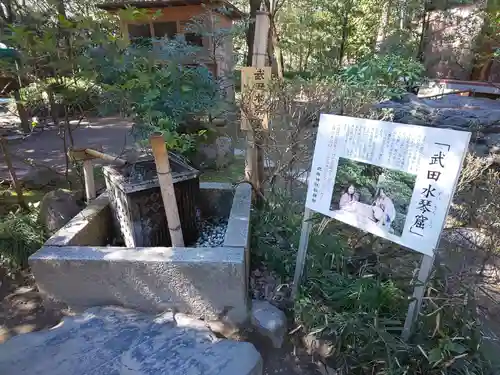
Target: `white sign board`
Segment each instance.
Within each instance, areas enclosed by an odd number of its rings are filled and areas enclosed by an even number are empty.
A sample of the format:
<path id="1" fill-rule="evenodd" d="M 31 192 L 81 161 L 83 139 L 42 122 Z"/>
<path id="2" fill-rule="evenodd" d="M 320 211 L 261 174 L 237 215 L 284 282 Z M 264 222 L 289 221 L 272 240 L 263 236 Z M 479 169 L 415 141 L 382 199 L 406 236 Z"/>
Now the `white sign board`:
<path id="1" fill-rule="evenodd" d="M 427 255 L 432 255 L 443 227 L 470 139 L 470 133 L 458 131 L 331 115 L 321 115 L 307 195 L 306 207 L 313 210 Z"/>

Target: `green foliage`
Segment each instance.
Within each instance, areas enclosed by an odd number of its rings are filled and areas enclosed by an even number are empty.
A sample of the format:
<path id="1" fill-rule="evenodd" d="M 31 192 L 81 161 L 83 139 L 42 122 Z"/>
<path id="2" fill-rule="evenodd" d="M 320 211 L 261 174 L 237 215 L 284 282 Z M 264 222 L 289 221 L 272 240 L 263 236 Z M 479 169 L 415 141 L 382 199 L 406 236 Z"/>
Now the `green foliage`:
<path id="1" fill-rule="evenodd" d="M 187 133 L 181 126 L 194 119 L 202 116 L 215 107 L 219 98 L 219 89 L 216 81 L 205 66 L 183 66 L 176 60 L 181 56 L 186 56 L 193 47 L 189 46 L 180 40 L 165 43 L 161 51 L 155 51 L 143 46 L 130 47 L 125 50 L 108 50 L 95 60 L 98 81 L 102 83 L 104 97 L 103 104 L 106 111 L 119 111 L 123 114 L 134 119 L 136 133 L 141 138 L 147 137 L 153 130 L 163 130 L 168 147 L 181 151 L 186 151 L 194 145 L 195 132 Z M 176 56 L 174 62 L 168 58 Z M 162 62 L 158 60 L 158 54 L 161 58 Z"/>
<path id="2" fill-rule="evenodd" d="M 392 54 L 381 56 L 373 56 L 359 63 L 349 66 L 341 72 L 342 78 L 347 82 L 353 85 L 365 85 L 369 87 L 380 87 L 384 92 L 384 96 L 391 97 L 399 97 L 410 89 L 419 86 L 422 80 L 424 68 L 420 63 L 414 60 L 401 57 L 397 55 Z"/>
<path id="3" fill-rule="evenodd" d="M 70 116 L 84 112 L 87 113 L 96 110 L 100 102 L 101 89 L 95 84 L 82 78 L 73 79 L 64 77 L 59 84 L 51 78 L 36 83 L 32 83 L 20 89 L 20 95 L 23 103 L 31 116 L 43 117 L 47 117 L 53 113 L 58 117 L 64 117 L 66 114 Z M 49 100 L 49 91 L 52 91 L 54 98 L 52 113 L 51 112 L 51 104 Z"/>
<path id="4" fill-rule="evenodd" d="M 38 205 L 34 204 L 30 204 L 31 212 L 23 212 L 20 209 L 14 212 L 10 212 L 0 219 L 0 257 L 2 261 L 7 263 L 12 268 L 19 268 L 28 266 L 28 257 L 36 251 L 42 246 L 46 239 L 44 232 L 41 225 L 38 221 Z"/>
<path id="5" fill-rule="evenodd" d="M 395 54 L 407 58 L 417 56 L 422 27 L 420 22 L 424 13 L 424 2 L 417 0 L 407 0 L 403 2 L 367 0 L 295 0 L 280 2 L 279 11 L 275 17 L 276 26 L 279 36 L 279 46 L 284 62 L 285 70 L 300 72 L 311 72 L 315 74 L 336 71 L 344 66 L 368 59 L 375 54 Z"/>
<path id="6" fill-rule="evenodd" d="M 391 375 L 396 374 L 421 375 L 494 374 L 482 353 L 480 328 L 472 301 L 472 296 L 468 290 L 456 290 L 451 294 L 446 294 L 442 274 L 436 273 L 432 279 L 417 327 L 409 342 L 403 342 L 400 337 L 407 309 L 407 298 L 411 291 L 408 285 L 408 276 L 404 278 L 393 277 L 395 270 L 390 270 L 391 276 L 386 273 L 381 258 L 371 251 L 362 249 L 350 250 L 341 238 L 347 238 L 351 232 L 345 226 L 336 224 L 331 228 L 314 224 L 309 243 L 306 264 L 298 297 L 294 306 L 295 321 L 305 334 L 312 333 L 317 337 L 329 342 L 332 350 L 327 359 L 327 365 L 341 373 L 358 375 L 379 374 Z M 267 196 L 267 203 L 263 208 L 254 213 L 252 221 L 252 247 L 256 252 L 254 261 L 259 261 L 278 274 L 285 283 L 291 281 L 294 271 L 296 251 L 300 233 L 302 206 L 285 195 Z"/>
<path id="7" fill-rule="evenodd" d="M 91 53 L 94 77 L 103 89 L 103 99 L 101 108 L 103 112 L 116 111 L 134 120 L 134 132 L 138 139 L 144 139 L 154 131 L 162 131 L 169 148 L 185 153 L 192 150 L 200 136 L 204 135 L 209 125 L 207 119 L 223 116 L 226 110 L 224 95 L 221 79 L 214 77 L 207 66 L 211 61 L 210 51 L 205 48 L 191 45 L 179 34 L 174 40 L 154 38 L 147 43 L 137 43 L 132 46 L 123 46 L 117 43 L 111 43 Z M 193 25 L 187 26 L 188 30 L 204 36 L 203 26 L 193 19 Z M 219 37 L 211 33 L 212 38 Z M 218 33 L 226 32 L 218 29 Z"/>
<path id="8" fill-rule="evenodd" d="M 94 84 L 93 80 L 86 78 L 90 69 L 88 55 L 88 51 L 94 46 L 113 40 L 112 33 L 114 29 L 113 23 L 92 17 L 77 15 L 70 18 L 65 18 L 62 14 L 39 12 L 31 9 L 19 17 L 23 22 L 11 23 L 1 36 L 1 41 L 11 48 L 18 51 L 19 57 L 16 65 L 8 61 L 0 60 L 3 74 L 26 83 L 20 90 L 21 100 L 26 106 L 29 114 L 40 117 L 54 116 L 69 121 L 69 117 L 76 116 L 83 116 L 95 110 L 95 106 L 99 101 L 100 88 Z"/>
<path id="9" fill-rule="evenodd" d="M 373 0 L 354 1 L 297 0 L 285 3 L 288 5 L 278 14 L 278 28 L 280 36 L 280 47 L 282 48 L 286 67 L 291 70 L 302 72 L 311 71 L 318 73 L 325 71 L 333 71 L 342 66 L 341 57 L 347 58 L 351 61 L 372 53 L 373 47 L 373 39 L 380 15 L 380 5 Z"/>

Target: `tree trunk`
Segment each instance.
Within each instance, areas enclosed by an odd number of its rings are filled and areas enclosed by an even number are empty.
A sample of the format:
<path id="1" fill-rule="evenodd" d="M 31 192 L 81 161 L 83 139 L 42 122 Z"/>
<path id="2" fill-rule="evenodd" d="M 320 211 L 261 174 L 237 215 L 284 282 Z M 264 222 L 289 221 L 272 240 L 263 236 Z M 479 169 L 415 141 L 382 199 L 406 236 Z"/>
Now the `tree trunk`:
<path id="1" fill-rule="evenodd" d="M 308 61 L 312 52 L 312 45 L 311 40 L 309 40 L 307 48 L 307 51 L 304 64 L 304 70 L 302 71 L 306 72 L 308 68 Z"/>
<path id="2" fill-rule="evenodd" d="M 377 35 L 375 46 L 375 52 L 378 53 L 380 52 L 382 45 L 386 37 L 386 32 L 389 22 L 390 15 L 391 5 L 392 0 L 386 0 L 383 5 L 383 7 Z"/>
<path id="3" fill-rule="evenodd" d="M 24 105 L 22 104 L 19 89 L 17 88 L 13 90 L 13 95 L 16 101 L 16 105 L 18 113 L 21 123 L 21 129 L 23 133 L 27 134 L 31 132 L 31 125 L 29 117 Z"/>
<path id="4" fill-rule="evenodd" d="M 22 189 L 20 184 L 17 178 L 16 173 L 11 160 L 7 145 L 7 141 L 2 137 L 0 137 L 0 147 L 2 151 L 4 158 L 5 163 L 9 172 L 15 192 L 16 192 L 18 203 L 22 209 L 29 209 L 25 202 Z"/>
<path id="5" fill-rule="evenodd" d="M 255 30 L 255 19 L 257 11 L 260 10 L 260 5 L 261 7 L 262 0 L 250 0 L 250 23 L 247 31 L 246 38 L 248 50 L 247 55 L 246 62 L 246 66 L 251 66 L 253 58 L 253 49 Z"/>
<path id="6" fill-rule="evenodd" d="M 274 17 L 270 18 L 270 25 L 268 39 L 268 49 L 269 61 L 271 62 L 272 72 L 274 74 L 280 79 L 284 78 L 283 77 L 283 66 L 281 50 L 279 46 L 279 40 L 275 24 Z"/>
<path id="7" fill-rule="evenodd" d="M 339 50 L 338 65 L 339 68 L 343 67 L 342 66 L 343 60 L 345 53 L 345 49 L 347 44 L 348 34 L 348 26 L 350 10 L 350 6 L 345 9 L 345 11 L 342 24 L 342 37 Z"/>
<path id="8" fill-rule="evenodd" d="M 404 30 L 406 27 L 407 14 L 408 8 L 408 4 L 407 0 L 400 0 L 399 19 L 399 28 L 400 30 Z"/>
<path id="9" fill-rule="evenodd" d="M 429 13 L 426 8 L 424 11 L 422 21 L 422 27 L 421 31 L 419 44 L 417 53 L 417 57 L 418 61 L 423 62 L 424 60 L 424 53 L 426 41 L 426 38 L 429 26 Z"/>
<path id="10" fill-rule="evenodd" d="M 14 20 L 14 14 L 12 8 L 12 1 L 10 0 L 2 0 L 2 3 L 3 7 L 0 7 L 0 14 L 2 22 L 5 25 L 12 24 Z"/>
<path id="11" fill-rule="evenodd" d="M 283 73 L 284 74 L 285 69 L 285 65 L 283 51 L 280 47 L 279 53 L 280 57 L 281 72 L 282 71 Z"/>
<path id="12" fill-rule="evenodd" d="M 26 135 L 32 131 L 30 119 L 22 101 L 21 102 L 20 90 L 22 86 L 22 80 L 21 80 L 19 63 L 16 59 L 15 64 L 16 69 L 17 87 L 13 90 L 13 94 L 16 101 L 16 105 L 21 123 L 21 129 Z"/>
<path id="13" fill-rule="evenodd" d="M 49 104 L 49 109 L 50 115 L 53 121 L 54 126 L 59 127 L 59 112 L 55 98 L 54 90 L 53 89 L 51 84 L 47 88 L 47 93 Z"/>

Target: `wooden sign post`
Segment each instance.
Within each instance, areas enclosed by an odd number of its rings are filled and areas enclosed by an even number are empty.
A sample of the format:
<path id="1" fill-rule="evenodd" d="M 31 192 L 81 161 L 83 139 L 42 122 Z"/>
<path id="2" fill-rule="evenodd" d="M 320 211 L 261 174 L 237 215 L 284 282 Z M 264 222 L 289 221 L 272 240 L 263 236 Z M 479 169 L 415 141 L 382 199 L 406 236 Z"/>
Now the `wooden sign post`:
<path id="1" fill-rule="evenodd" d="M 258 68 L 254 67 L 243 67 L 241 70 L 241 97 L 246 103 L 246 108 L 242 108 L 241 113 L 241 129 L 247 131 L 251 128 L 251 121 L 258 121 L 261 125 L 263 130 L 267 130 L 269 125 L 269 117 L 267 111 L 263 111 L 261 110 L 267 99 L 267 90 L 271 81 L 271 67 Z"/>
<path id="2" fill-rule="evenodd" d="M 260 140 L 256 138 L 254 130 L 251 123 L 250 123 L 242 117 L 242 128 L 247 132 L 247 145 L 245 169 L 245 179 L 251 182 L 255 189 L 261 190 L 261 182 L 264 178 L 264 161 L 263 152 Z M 255 26 L 255 34 L 253 48 L 253 57 L 252 66 L 255 68 L 264 68 L 266 63 L 267 49 L 267 40 L 270 23 L 269 16 L 267 12 L 258 11 L 256 15 Z M 242 88 L 243 86 L 243 78 L 242 80 Z"/>

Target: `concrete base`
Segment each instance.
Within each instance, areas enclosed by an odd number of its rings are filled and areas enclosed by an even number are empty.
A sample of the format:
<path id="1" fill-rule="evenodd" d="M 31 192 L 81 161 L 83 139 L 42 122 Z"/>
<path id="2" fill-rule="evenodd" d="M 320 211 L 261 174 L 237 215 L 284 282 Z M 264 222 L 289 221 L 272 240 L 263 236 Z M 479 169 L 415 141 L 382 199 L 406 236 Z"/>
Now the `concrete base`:
<path id="1" fill-rule="evenodd" d="M 146 374 L 155 375 L 165 374 L 174 375 L 262 375 L 262 359 L 252 344 L 248 343 L 217 339 L 211 331 L 194 321 L 179 319 L 173 314 L 169 313 L 154 317 L 115 307 L 90 309 L 80 316 L 65 318 L 62 324 L 51 330 L 17 336 L 3 344 L 0 351 L 0 367 L 2 375 L 142 375 Z"/>
<path id="2" fill-rule="evenodd" d="M 236 324 L 244 322 L 248 316 L 247 290 L 248 270 L 248 250 L 251 195 L 251 187 L 246 183 L 235 188 L 233 202 L 229 214 L 228 230 L 222 248 L 140 248 L 110 247 L 101 246 L 104 238 L 103 228 L 112 231 L 109 209 L 104 195 L 99 198 L 52 237 L 40 250 L 30 257 L 30 264 L 40 291 L 49 299 L 62 302 L 77 312 L 92 306 L 119 305 L 150 313 L 157 313 L 172 310 L 193 315 L 200 318 L 217 320 L 224 318 Z M 211 184 L 207 186 L 201 185 L 202 191 L 232 191 L 232 187 L 222 184 Z M 87 246 L 95 240 L 95 246 Z M 228 197 L 221 192 L 220 196 Z"/>

